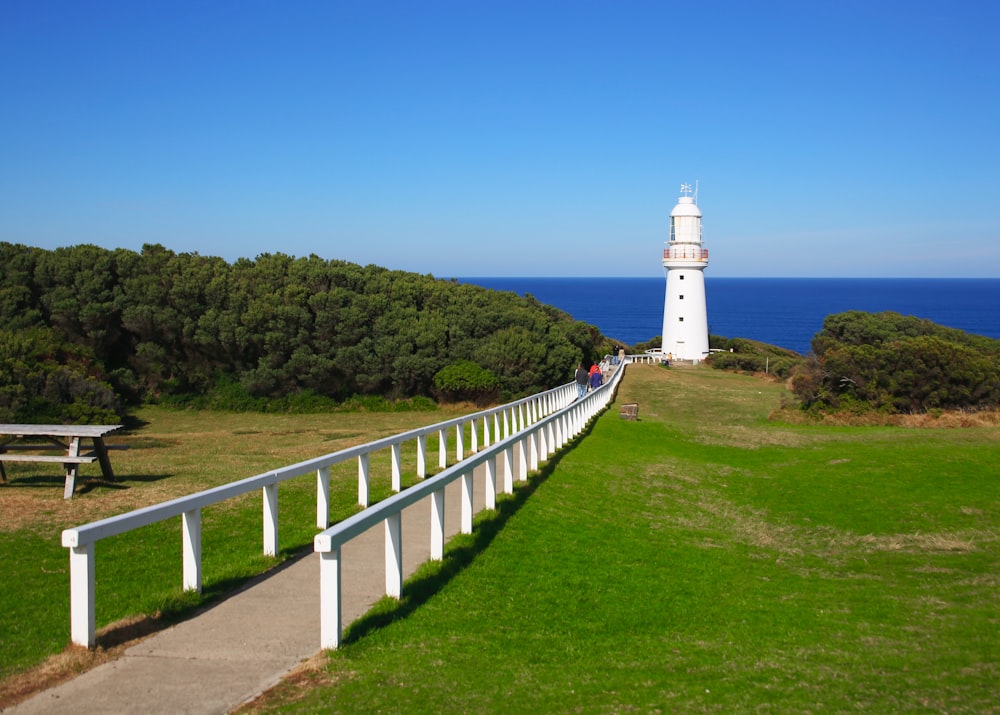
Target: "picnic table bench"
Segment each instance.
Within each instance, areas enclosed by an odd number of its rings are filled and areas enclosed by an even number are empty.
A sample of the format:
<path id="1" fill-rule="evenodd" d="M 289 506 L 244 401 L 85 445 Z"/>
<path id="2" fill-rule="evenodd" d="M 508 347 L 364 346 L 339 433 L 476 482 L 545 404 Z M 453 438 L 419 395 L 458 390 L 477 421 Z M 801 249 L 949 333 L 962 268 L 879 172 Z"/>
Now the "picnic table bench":
<path id="1" fill-rule="evenodd" d="M 73 495 L 80 464 L 99 461 L 104 479 L 111 481 L 115 479 L 108 455 L 108 446 L 104 441 L 104 435 L 119 429 L 123 425 L 57 425 L 35 424 L 0 424 L 0 481 L 7 482 L 7 477 L 3 462 L 62 463 L 66 471 L 64 498 L 69 500 Z M 89 438 L 92 442 L 92 451 L 81 453 L 81 440 Z M 62 450 L 62 454 L 40 454 L 40 452 Z M 22 442 L 26 438 L 35 438 L 34 442 Z"/>

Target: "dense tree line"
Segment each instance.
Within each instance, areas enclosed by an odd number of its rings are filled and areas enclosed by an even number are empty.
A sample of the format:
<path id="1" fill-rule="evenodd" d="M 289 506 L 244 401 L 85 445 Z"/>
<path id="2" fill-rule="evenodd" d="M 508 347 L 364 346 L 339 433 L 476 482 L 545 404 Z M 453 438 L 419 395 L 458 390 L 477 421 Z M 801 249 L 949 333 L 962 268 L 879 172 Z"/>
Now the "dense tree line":
<path id="1" fill-rule="evenodd" d="M 993 409 L 1000 405 L 1000 341 L 938 325 L 928 320 L 887 312 L 875 314 L 852 311 L 828 316 L 811 344 L 813 353 L 805 363 L 796 369 L 792 381 L 793 390 L 807 409 L 873 409 L 888 413 L 919 413 L 934 410 L 963 409 Z"/>
<path id="2" fill-rule="evenodd" d="M 316 257 L 296 258 L 278 253 L 229 263 L 220 258 L 174 252 L 159 245 L 145 245 L 141 252 L 82 245 L 52 251 L 0 242 L 0 319 L 5 329 L 0 355 L 0 421 L 23 421 L 40 410 L 51 416 L 54 404 L 89 404 L 94 409 L 121 413 L 122 405 L 222 392 L 255 400 L 306 394 L 340 401 L 356 395 L 378 395 L 393 398 L 449 393 L 448 372 L 435 382 L 435 375 L 450 365 L 477 365 L 476 384 L 501 397 L 525 394 L 569 380 L 576 362 L 597 355 L 605 342 L 596 329 L 532 298 L 416 274 Z M 463 397 L 471 386 L 462 381 Z"/>

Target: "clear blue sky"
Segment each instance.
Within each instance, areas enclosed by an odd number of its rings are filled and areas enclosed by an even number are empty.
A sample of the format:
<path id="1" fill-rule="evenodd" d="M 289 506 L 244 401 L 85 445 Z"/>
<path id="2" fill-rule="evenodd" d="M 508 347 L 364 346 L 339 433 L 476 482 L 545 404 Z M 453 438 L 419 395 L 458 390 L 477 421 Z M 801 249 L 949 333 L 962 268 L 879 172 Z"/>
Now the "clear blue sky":
<path id="1" fill-rule="evenodd" d="M 570 1 L 162 1 L 2 0 L 0 21 L 0 240 L 48 248 L 85 243 L 139 250 L 145 242 L 232 260 L 268 252 L 341 259 L 438 276 L 655 276 L 680 183 L 699 181 L 710 276 L 837 276 L 1000 277 L 1000 3 L 987 0 Z"/>

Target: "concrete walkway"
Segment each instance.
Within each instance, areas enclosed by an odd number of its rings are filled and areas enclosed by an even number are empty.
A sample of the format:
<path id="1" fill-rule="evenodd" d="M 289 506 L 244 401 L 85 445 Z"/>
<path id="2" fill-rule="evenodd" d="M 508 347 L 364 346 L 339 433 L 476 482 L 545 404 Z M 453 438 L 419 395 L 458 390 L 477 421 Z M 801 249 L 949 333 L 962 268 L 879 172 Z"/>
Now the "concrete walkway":
<path id="1" fill-rule="evenodd" d="M 318 555 L 311 553 L 257 581 L 188 620 L 164 630 L 127 649 L 121 658 L 97 667 L 2 712 L 6 715 L 84 715 L 88 713 L 133 713 L 175 715 L 182 713 L 225 714 L 270 688 L 298 664 L 320 652 L 319 584 L 320 568 Z M 342 568 L 343 622 L 351 623 L 362 615 L 385 594 L 384 528 L 379 524 L 344 546 Z M 403 511 L 403 541 L 404 579 L 430 556 L 430 497 Z M 445 533 L 448 538 L 460 530 L 460 479 L 446 487 Z M 484 507 L 485 476 L 481 468 L 475 472 L 474 504 L 477 511 Z"/>

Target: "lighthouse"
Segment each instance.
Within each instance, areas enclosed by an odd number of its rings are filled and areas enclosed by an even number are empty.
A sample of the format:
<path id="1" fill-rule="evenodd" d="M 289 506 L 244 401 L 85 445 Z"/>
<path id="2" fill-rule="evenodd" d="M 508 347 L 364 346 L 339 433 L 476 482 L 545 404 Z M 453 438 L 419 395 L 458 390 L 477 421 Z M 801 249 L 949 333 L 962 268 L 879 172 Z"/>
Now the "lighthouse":
<path id="1" fill-rule="evenodd" d="M 671 212 L 669 240 L 664 248 L 662 264 L 666 275 L 666 283 L 662 337 L 662 352 L 676 359 L 701 361 L 709 352 L 707 310 L 704 271 L 708 263 L 708 251 L 702 247 L 701 213 L 697 203 L 697 190 L 692 198 L 690 184 L 683 184 L 678 202 Z"/>

